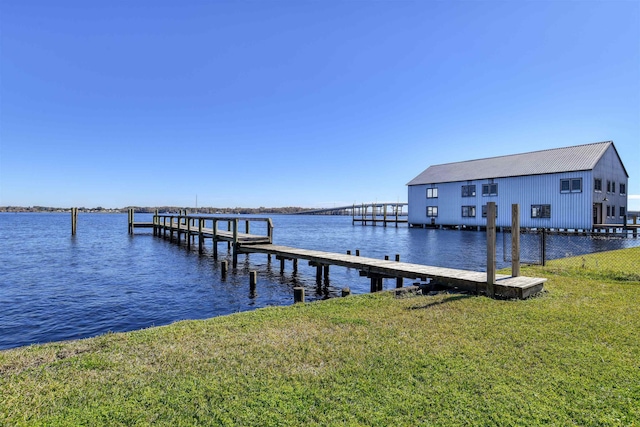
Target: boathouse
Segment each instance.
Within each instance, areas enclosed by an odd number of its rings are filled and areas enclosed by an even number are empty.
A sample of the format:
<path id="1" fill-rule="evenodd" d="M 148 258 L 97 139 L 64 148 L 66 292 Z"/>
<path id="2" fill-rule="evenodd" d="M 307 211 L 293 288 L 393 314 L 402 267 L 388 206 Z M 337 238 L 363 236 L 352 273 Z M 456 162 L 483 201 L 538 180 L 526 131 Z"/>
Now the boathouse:
<path id="1" fill-rule="evenodd" d="M 429 226 L 442 227 L 478 228 L 486 226 L 486 207 L 488 202 L 495 202 L 497 206 L 497 227 L 509 227 L 511 223 L 511 204 L 520 204 L 520 227 L 529 228 L 591 230 L 607 225 L 624 224 L 626 220 L 628 174 L 612 141 L 590 144 L 430 166 L 408 183 L 408 221 L 410 226 L 419 227 Z"/>

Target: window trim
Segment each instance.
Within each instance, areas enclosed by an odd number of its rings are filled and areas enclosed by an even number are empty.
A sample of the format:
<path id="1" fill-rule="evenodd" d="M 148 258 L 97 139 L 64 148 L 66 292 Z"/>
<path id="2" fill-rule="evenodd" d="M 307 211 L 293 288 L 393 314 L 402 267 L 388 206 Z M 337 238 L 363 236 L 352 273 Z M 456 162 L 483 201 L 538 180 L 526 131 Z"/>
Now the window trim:
<path id="1" fill-rule="evenodd" d="M 620 195 L 626 195 L 626 183 L 620 183 L 619 186 Z"/>
<path id="2" fill-rule="evenodd" d="M 426 216 L 432 218 L 434 218 L 438 216 L 438 206 L 427 206 L 426 209 Z"/>
<path id="3" fill-rule="evenodd" d="M 487 204 L 483 204 L 481 210 L 482 208 L 482 217 L 485 218 L 487 217 Z M 498 206 L 496 203 L 496 219 L 498 216 Z"/>
<path id="4" fill-rule="evenodd" d="M 565 179 L 560 179 L 560 193 L 564 194 L 571 193 L 581 193 L 583 187 L 582 182 L 582 178 L 563 178 Z M 574 184 L 575 182 L 579 182 L 579 189 L 574 189 Z M 564 183 L 568 185 L 568 189 L 563 189 L 563 188 Z"/>
<path id="5" fill-rule="evenodd" d="M 498 183 L 489 183 L 485 184 L 482 184 L 482 196 L 484 197 L 493 196 L 497 196 L 498 194 Z M 492 189 L 496 189 L 493 192 Z"/>
<path id="6" fill-rule="evenodd" d="M 551 204 L 536 204 L 531 206 L 531 218 L 542 219 L 551 219 Z"/>
<path id="7" fill-rule="evenodd" d="M 476 184 L 467 184 L 461 186 L 461 197 L 465 198 L 472 197 L 476 197 Z M 465 189 L 466 191 L 467 189 L 466 194 L 465 193 Z"/>
<path id="8" fill-rule="evenodd" d="M 594 192 L 602 192 L 602 179 L 600 178 L 595 178 L 594 181 Z"/>
<path id="9" fill-rule="evenodd" d="M 427 199 L 431 199 L 438 198 L 438 187 L 430 187 L 426 189 L 426 197 Z"/>
<path id="10" fill-rule="evenodd" d="M 476 216 L 476 206 L 474 205 L 465 205 L 461 207 L 461 216 L 464 218 L 475 218 Z M 467 212 L 466 216 L 465 214 L 465 209 Z"/>

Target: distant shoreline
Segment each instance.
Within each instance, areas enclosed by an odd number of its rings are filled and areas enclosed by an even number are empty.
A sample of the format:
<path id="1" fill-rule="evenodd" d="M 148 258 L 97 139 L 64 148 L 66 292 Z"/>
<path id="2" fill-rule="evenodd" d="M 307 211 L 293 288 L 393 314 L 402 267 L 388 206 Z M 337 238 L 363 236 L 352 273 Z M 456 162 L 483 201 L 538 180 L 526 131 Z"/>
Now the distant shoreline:
<path id="1" fill-rule="evenodd" d="M 165 213 L 173 213 L 178 214 L 181 210 L 186 209 L 192 214 L 291 214 L 305 211 L 311 209 L 302 207 L 244 208 L 240 207 L 228 208 L 206 207 L 195 208 L 168 206 L 148 207 L 128 206 L 121 208 L 107 208 L 97 207 L 91 208 L 81 207 L 77 208 L 80 213 L 127 213 L 130 208 L 134 209 L 136 213 L 154 213 L 156 209 L 160 212 Z M 0 206 L 0 213 L 69 213 L 71 208 L 50 207 L 38 206 L 27 207 L 17 206 Z"/>

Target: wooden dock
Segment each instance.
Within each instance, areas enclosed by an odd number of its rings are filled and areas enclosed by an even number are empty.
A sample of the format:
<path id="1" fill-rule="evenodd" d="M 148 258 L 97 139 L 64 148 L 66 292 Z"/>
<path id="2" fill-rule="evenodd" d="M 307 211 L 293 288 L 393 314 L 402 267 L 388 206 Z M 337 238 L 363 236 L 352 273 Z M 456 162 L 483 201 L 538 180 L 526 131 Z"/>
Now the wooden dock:
<path id="1" fill-rule="evenodd" d="M 492 289 L 488 289 L 487 273 L 400 262 L 399 255 L 393 260 L 361 257 L 358 252 L 354 255 L 303 249 L 283 246 L 273 244 L 273 225 L 270 218 L 210 217 L 181 215 L 154 215 L 153 222 L 137 223 L 133 221 L 133 212 L 129 214 L 129 233 L 133 234 L 136 228 L 153 228 L 155 236 L 167 238 L 179 244 L 183 241 L 189 248 L 197 242 L 200 253 L 203 252 L 205 239 L 213 239 L 213 255 L 217 260 L 218 242 L 227 242 L 228 248 L 232 250 L 233 268 L 237 267 L 238 254 L 262 253 L 280 260 L 280 268 L 283 273 L 286 260 L 293 261 L 293 269 L 297 269 L 298 260 L 307 260 L 311 266 L 316 267 L 316 278 L 319 283 L 323 277 L 328 278 L 330 265 L 358 269 L 361 276 L 367 276 L 371 281 L 371 292 L 382 291 L 383 278 L 396 278 L 396 288 L 403 288 L 403 279 L 418 280 L 456 288 L 481 294 L 486 293 L 505 298 L 526 298 L 541 291 L 546 279 L 519 276 L 497 275 Z M 262 222 L 263 234 L 251 234 L 251 223 Z"/>
<path id="2" fill-rule="evenodd" d="M 343 254 L 295 248 L 270 244 L 254 244 L 240 247 L 240 252 L 271 254 L 281 261 L 281 271 L 283 270 L 284 260 L 293 260 L 304 259 L 317 268 L 317 278 L 323 273 L 328 276 L 328 267 L 332 265 L 350 268 L 358 269 L 361 276 L 365 276 L 371 279 L 371 292 L 382 290 L 382 278 L 395 278 L 397 289 L 403 286 L 402 279 L 420 280 L 424 281 L 429 280 L 436 283 L 477 293 L 485 293 L 487 282 L 487 273 L 430 266 L 403 262 L 397 261 L 376 259 L 349 254 Z M 495 290 L 496 295 L 506 298 L 516 298 L 523 299 L 540 292 L 546 279 L 542 278 L 521 277 L 513 277 L 505 275 L 496 275 Z"/>

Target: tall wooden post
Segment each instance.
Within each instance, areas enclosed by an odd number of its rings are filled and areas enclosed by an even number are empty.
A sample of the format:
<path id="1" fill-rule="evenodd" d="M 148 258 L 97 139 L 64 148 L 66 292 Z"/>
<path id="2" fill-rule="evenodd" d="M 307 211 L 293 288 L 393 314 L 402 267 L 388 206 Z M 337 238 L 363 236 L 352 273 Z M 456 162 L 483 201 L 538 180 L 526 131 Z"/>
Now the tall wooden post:
<path id="1" fill-rule="evenodd" d="M 192 219 L 188 217 L 185 217 L 186 231 L 186 240 L 188 249 L 191 249 L 191 227 Z"/>
<path id="2" fill-rule="evenodd" d="M 159 220 L 158 213 L 159 213 L 158 209 L 155 209 L 154 213 L 153 222 L 153 234 L 154 236 L 158 236 L 159 232 Z"/>
<path id="3" fill-rule="evenodd" d="M 387 225 L 387 206 L 385 203 L 383 206 L 383 222 L 385 228 Z"/>
<path id="4" fill-rule="evenodd" d="M 486 226 L 487 233 L 487 283 L 486 290 L 487 296 L 493 298 L 495 295 L 495 289 L 494 287 L 496 275 L 496 207 L 495 202 L 487 202 L 487 228 Z"/>
<path id="5" fill-rule="evenodd" d="M 177 231 L 176 229 L 177 235 L 177 243 L 180 244 L 181 229 L 182 217 L 182 211 L 180 208 L 178 216 Z"/>
<path id="6" fill-rule="evenodd" d="M 71 233 L 72 235 L 76 235 L 77 229 L 77 222 L 78 208 L 71 208 Z"/>
<path id="7" fill-rule="evenodd" d="M 250 295 L 252 296 L 256 296 L 257 273 L 256 271 L 250 271 Z"/>
<path id="8" fill-rule="evenodd" d="M 199 253 L 202 254 L 203 252 L 203 227 L 204 219 L 199 217 L 198 222 L 198 228 L 199 248 Z"/>
<path id="9" fill-rule="evenodd" d="M 511 239 L 512 277 L 516 277 L 520 276 L 520 215 L 519 204 L 512 204 L 512 216 Z"/>
<path id="10" fill-rule="evenodd" d="M 134 230 L 134 210 L 133 208 L 129 208 L 128 210 L 129 216 L 129 234 L 133 234 Z"/>
<path id="11" fill-rule="evenodd" d="M 233 245 L 232 262 L 232 266 L 234 269 L 237 268 L 238 254 L 238 224 L 239 222 L 237 218 L 233 220 Z"/>

